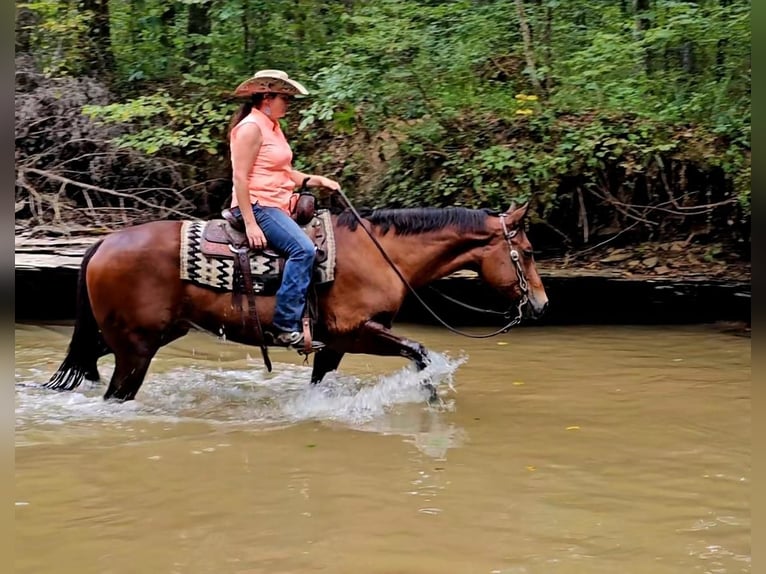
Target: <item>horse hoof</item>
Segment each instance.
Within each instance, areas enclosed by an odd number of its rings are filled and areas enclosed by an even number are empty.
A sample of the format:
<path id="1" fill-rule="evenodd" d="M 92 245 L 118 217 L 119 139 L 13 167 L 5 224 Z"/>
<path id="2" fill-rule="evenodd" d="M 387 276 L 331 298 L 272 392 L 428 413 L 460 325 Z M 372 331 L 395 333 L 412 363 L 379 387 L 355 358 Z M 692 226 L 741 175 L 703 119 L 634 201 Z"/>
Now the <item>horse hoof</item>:
<path id="1" fill-rule="evenodd" d="M 429 394 L 428 399 L 428 404 L 433 405 L 439 402 L 439 397 L 436 388 L 433 384 L 429 383 L 425 383 L 424 386 L 428 393 Z"/>

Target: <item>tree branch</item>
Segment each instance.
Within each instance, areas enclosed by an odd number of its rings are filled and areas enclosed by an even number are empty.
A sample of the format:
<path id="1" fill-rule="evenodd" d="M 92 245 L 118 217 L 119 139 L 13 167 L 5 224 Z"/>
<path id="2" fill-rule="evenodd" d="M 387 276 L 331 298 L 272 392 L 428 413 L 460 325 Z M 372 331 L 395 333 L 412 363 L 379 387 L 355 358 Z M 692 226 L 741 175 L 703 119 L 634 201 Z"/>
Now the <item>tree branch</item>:
<path id="1" fill-rule="evenodd" d="M 145 206 L 175 214 L 186 218 L 191 217 L 189 214 L 164 206 L 158 205 L 134 195 L 125 193 L 75 181 L 60 175 L 35 168 L 22 168 L 22 178 L 24 173 L 31 173 L 37 175 L 76 187 L 84 190 L 88 190 L 103 193 L 114 196 L 130 199 Z"/>

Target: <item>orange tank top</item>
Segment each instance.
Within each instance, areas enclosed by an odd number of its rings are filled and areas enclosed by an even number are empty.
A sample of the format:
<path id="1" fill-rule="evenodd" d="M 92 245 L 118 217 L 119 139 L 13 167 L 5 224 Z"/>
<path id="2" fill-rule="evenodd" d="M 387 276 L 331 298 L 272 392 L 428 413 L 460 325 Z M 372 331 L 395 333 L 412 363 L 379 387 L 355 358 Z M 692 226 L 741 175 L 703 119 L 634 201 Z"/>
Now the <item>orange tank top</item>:
<path id="1" fill-rule="evenodd" d="M 290 176 L 292 169 L 292 151 L 284 135 L 278 122 L 274 122 L 260 110 L 254 108 L 249 115 L 242 119 L 232 130 L 230 138 L 231 144 L 235 141 L 239 127 L 247 123 L 255 123 L 259 126 L 262 136 L 262 143 L 254 163 L 250 169 L 248 179 L 248 187 L 251 203 L 257 203 L 262 206 L 279 208 L 289 214 L 291 199 L 295 185 Z M 238 203 L 236 195 L 232 193 L 232 200 L 231 207 L 236 207 Z M 232 157 L 233 170 L 237 168 Z"/>

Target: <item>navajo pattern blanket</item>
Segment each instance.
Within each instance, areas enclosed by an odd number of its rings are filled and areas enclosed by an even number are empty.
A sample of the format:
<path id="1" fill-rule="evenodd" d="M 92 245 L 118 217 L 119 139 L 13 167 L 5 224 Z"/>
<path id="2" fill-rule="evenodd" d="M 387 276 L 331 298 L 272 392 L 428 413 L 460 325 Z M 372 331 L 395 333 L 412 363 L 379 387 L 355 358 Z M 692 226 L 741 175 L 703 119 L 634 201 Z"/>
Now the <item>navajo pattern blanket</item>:
<path id="1" fill-rule="evenodd" d="M 180 266 L 180 278 L 203 286 L 229 291 L 233 290 L 234 280 L 234 258 L 209 257 L 201 252 L 201 245 L 204 229 L 208 222 L 204 221 L 183 221 L 181 229 Z M 313 281 L 315 285 L 334 281 L 335 255 L 335 240 L 329 211 L 318 211 L 315 218 L 303 229 L 308 229 L 314 225 L 323 225 L 326 235 L 325 252 L 318 256 L 315 264 Z M 258 253 L 251 255 L 250 262 L 255 294 L 273 295 L 281 280 L 282 259 Z"/>

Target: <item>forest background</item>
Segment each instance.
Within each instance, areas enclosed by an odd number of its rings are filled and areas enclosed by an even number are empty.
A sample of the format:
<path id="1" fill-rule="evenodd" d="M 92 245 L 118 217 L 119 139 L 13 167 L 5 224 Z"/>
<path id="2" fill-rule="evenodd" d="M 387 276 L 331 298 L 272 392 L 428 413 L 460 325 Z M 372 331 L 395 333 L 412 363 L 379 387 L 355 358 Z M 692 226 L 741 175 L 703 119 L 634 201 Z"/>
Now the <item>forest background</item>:
<path id="1" fill-rule="evenodd" d="M 466 206 L 504 210 L 511 201 L 531 203 L 530 233 L 539 256 L 578 265 L 619 264 L 626 272 L 687 273 L 702 268 L 714 275 L 750 274 L 751 64 L 750 1 L 740 0 L 392 0 L 319 2 L 310 0 L 46 0 L 16 3 L 16 232 L 40 235 L 90 233 L 160 218 L 213 217 L 230 201 L 231 181 L 226 134 L 229 119 L 239 103 L 230 96 L 237 84 L 263 67 L 282 69 L 306 85 L 312 96 L 294 103 L 284 126 L 294 151 L 296 168 L 336 178 L 357 208 Z"/>

